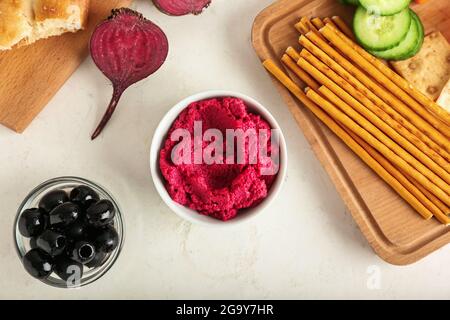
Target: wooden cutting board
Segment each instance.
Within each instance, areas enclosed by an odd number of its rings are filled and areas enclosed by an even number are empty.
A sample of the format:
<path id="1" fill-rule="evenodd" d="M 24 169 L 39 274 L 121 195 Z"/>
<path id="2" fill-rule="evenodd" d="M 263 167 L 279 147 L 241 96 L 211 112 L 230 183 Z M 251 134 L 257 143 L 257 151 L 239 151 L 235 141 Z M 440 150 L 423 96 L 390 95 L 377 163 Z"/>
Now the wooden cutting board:
<path id="1" fill-rule="evenodd" d="M 443 226 L 434 219 L 425 221 L 404 201 L 356 156 L 330 131 L 318 120 L 280 84 L 275 79 L 274 82 L 319 159 L 333 181 L 359 227 L 377 254 L 389 263 L 401 265 L 413 263 L 450 242 L 450 227 Z M 299 49 L 298 40 L 299 35 L 293 26 L 301 16 L 320 17 L 339 15 L 350 23 L 354 8 L 342 5 L 336 0 L 279 0 L 259 14 L 254 23 L 252 37 L 254 47 L 261 60 L 270 58 L 278 62 L 287 46 L 291 45 Z M 423 20 L 427 33 L 439 29 L 450 41 L 450 2 L 446 0 L 435 0 L 412 7 Z"/>
<path id="2" fill-rule="evenodd" d="M 95 26 L 110 15 L 112 9 L 129 5 L 132 0 L 91 0 L 88 26 L 85 30 L 72 34 L 68 34 L 39 41 L 31 45 L 9 51 L 0 52 L 0 123 L 17 132 L 22 133 L 31 122 L 45 106 L 88 55 L 88 43 Z"/>

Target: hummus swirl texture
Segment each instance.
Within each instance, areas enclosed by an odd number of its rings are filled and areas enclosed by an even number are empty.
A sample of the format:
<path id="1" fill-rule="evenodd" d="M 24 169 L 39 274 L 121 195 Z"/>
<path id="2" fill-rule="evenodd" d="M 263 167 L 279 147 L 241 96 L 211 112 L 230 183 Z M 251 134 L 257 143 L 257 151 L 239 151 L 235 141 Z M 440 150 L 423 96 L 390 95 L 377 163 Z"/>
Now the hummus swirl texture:
<path id="1" fill-rule="evenodd" d="M 239 165 L 236 160 L 233 165 L 225 160 L 224 154 L 222 163 L 205 164 L 204 160 L 201 164 L 194 164 L 192 151 L 192 162 L 175 164 L 172 160 L 172 152 L 176 146 L 183 138 L 177 141 L 172 141 L 171 134 L 178 129 L 186 129 L 190 134 L 191 150 L 194 150 L 194 121 L 201 121 L 203 134 L 207 129 L 219 129 L 223 136 L 223 150 L 226 150 L 226 129 L 241 129 L 245 132 L 249 129 L 254 129 L 257 134 L 262 129 L 266 129 L 269 137 L 271 133 L 269 124 L 258 115 L 249 112 L 244 101 L 238 98 L 224 97 L 194 102 L 181 112 L 169 131 L 160 153 L 160 169 L 166 182 L 166 188 L 173 201 L 197 211 L 201 214 L 225 221 L 233 218 L 237 215 L 239 210 L 256 206 L 267 197 L 268 191 L 272 185 L 276 176 L 276 169 L 273 175 L 261 175 L 261 168 L 274 168 L 275 165 L 270 157 L 258 157 L 254 165 L 249 160 Z M 245 153 L 245 159 L 249 159 L 249 139 L 241 146 L 243 150 L 236 150 L 240 145 L 235 143 L 235 151 Z M 274 152 L 278 152 L 278 148 L 271 148 L 270 138 L 267 142 L 268 156 Z M 201 141 L 203 151 L 212 141 Z"/>

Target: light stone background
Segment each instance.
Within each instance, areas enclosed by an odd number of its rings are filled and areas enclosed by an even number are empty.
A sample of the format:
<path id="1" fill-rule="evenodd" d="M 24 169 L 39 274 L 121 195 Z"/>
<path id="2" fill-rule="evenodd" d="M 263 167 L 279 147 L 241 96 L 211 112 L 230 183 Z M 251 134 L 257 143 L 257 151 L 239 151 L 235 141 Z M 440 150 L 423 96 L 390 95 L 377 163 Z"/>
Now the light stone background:
<path id="1" fill-rule="evenodd" d="M 450 245 L 411 266 L 398 267 L 387 264 L 377 257 L 361 234 L 336 191 L 259 62 L 251 46 L 250 30 L 256 14 L 270 4 L 273 0 L 214 0 L 212 6 L 200 16 L 170 17 L 159 13 L 148 0 L 136 0 L 133 6 L 164 29 L 170 41 L 170 52 L 167 62 L 155 75 L 129 89 L 124 96 L 110 124 L 98 140 L 91 142 L 89 136 L 103 113 L 111 94 L 111 86 L 88 58 L 23 135 L 19 135 L 0 127 L 0 204 L 0 298 L 31 299 L 156 298 L 196 299 L 215 298 L 279 298 L 288 299 L 311 298 L 450 298 Z M 149 173 L 148 156 L 151 138 L 159 121 L 170 107 L 186 96 L 208 89 L 235 90 L 252 96 L 267 106 L 280 123 L 287 140 L 289 156 L 288 175 L 281 193 L 268 210 L 250 224 L 235 228 L 217 230 L 191 225 L 181 220 L 167 208 L 156 192 Z M 116 196 L 124 210 L 126 222 L 126 242 L 119 260 L 109 273 L 93 285 L 77 290 L 53 289 L 31 278 L 23 269 L 14 249 L 12 238 L 13 221 L 17 207 L 31 189 L 45 180 L 62 175 L 73 175 L 88 178 L 105 186 Z"/>

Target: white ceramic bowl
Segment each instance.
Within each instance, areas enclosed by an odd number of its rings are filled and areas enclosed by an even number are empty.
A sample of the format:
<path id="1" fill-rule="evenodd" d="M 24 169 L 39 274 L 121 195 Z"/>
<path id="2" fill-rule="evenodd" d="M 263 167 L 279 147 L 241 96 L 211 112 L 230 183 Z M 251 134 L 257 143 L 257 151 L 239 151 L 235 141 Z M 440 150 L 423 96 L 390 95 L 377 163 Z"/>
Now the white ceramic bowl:
<path id="1" fill-rule="evenodd" d="M 150 153 L 150 166 L 152 178 L 155 186 L 159 194 L 166 204 L 180 217 L 190 222 L 208 226 L 229 226 L 242 223 L 249 220 L 266 209 L 280 191 L 282 184 L 285 179 L 287 164 L 287 155 L 285 139 L 278 123 L 265 107 L 255 100 L 243 94 L 229 91 L 208 91 L 195 94 L 183 100 L 170 109 L 160 122 L 153 136 Z M 217 97 L 234 97 L 242 99 L 247 104 L 249 111 L 262 116 L 270 125 L 274 129 L 278 129 L 280 138 L 280 165 L 277 177 L 269 191 L 268 196 L 258 205 L 252 208 L 240 210 L 235 218 L 225 222 L 203 215 L 187 207 L 181 205 L 172 200 L 165 187 L 165 181 L 159 168 L 159 153 L 171 126 L 183 109 L 193 102 L 212 98 Z"/>

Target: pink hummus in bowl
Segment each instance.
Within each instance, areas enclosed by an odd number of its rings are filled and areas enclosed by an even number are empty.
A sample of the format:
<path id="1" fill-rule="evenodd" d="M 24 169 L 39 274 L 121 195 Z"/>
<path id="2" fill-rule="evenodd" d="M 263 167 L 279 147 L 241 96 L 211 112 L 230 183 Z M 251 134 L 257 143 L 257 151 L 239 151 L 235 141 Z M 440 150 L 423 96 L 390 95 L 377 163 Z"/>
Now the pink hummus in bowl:
<path id="1" fill-rule="evenodd" d="M 190 221 L 212 223 L 229 223 L 246 219 L 263 209 L 273 198 L 278 191 L 285 174 L 287 160 L 284 139 L 277 123 L 266 109 L 256 101 L 244 95 L 208 92 L 185 99 L 172 109 L 161 122 L 154 136 L 151 153 L 151 169 L 156 188 L 167 204 L 178 214 Z"/>

